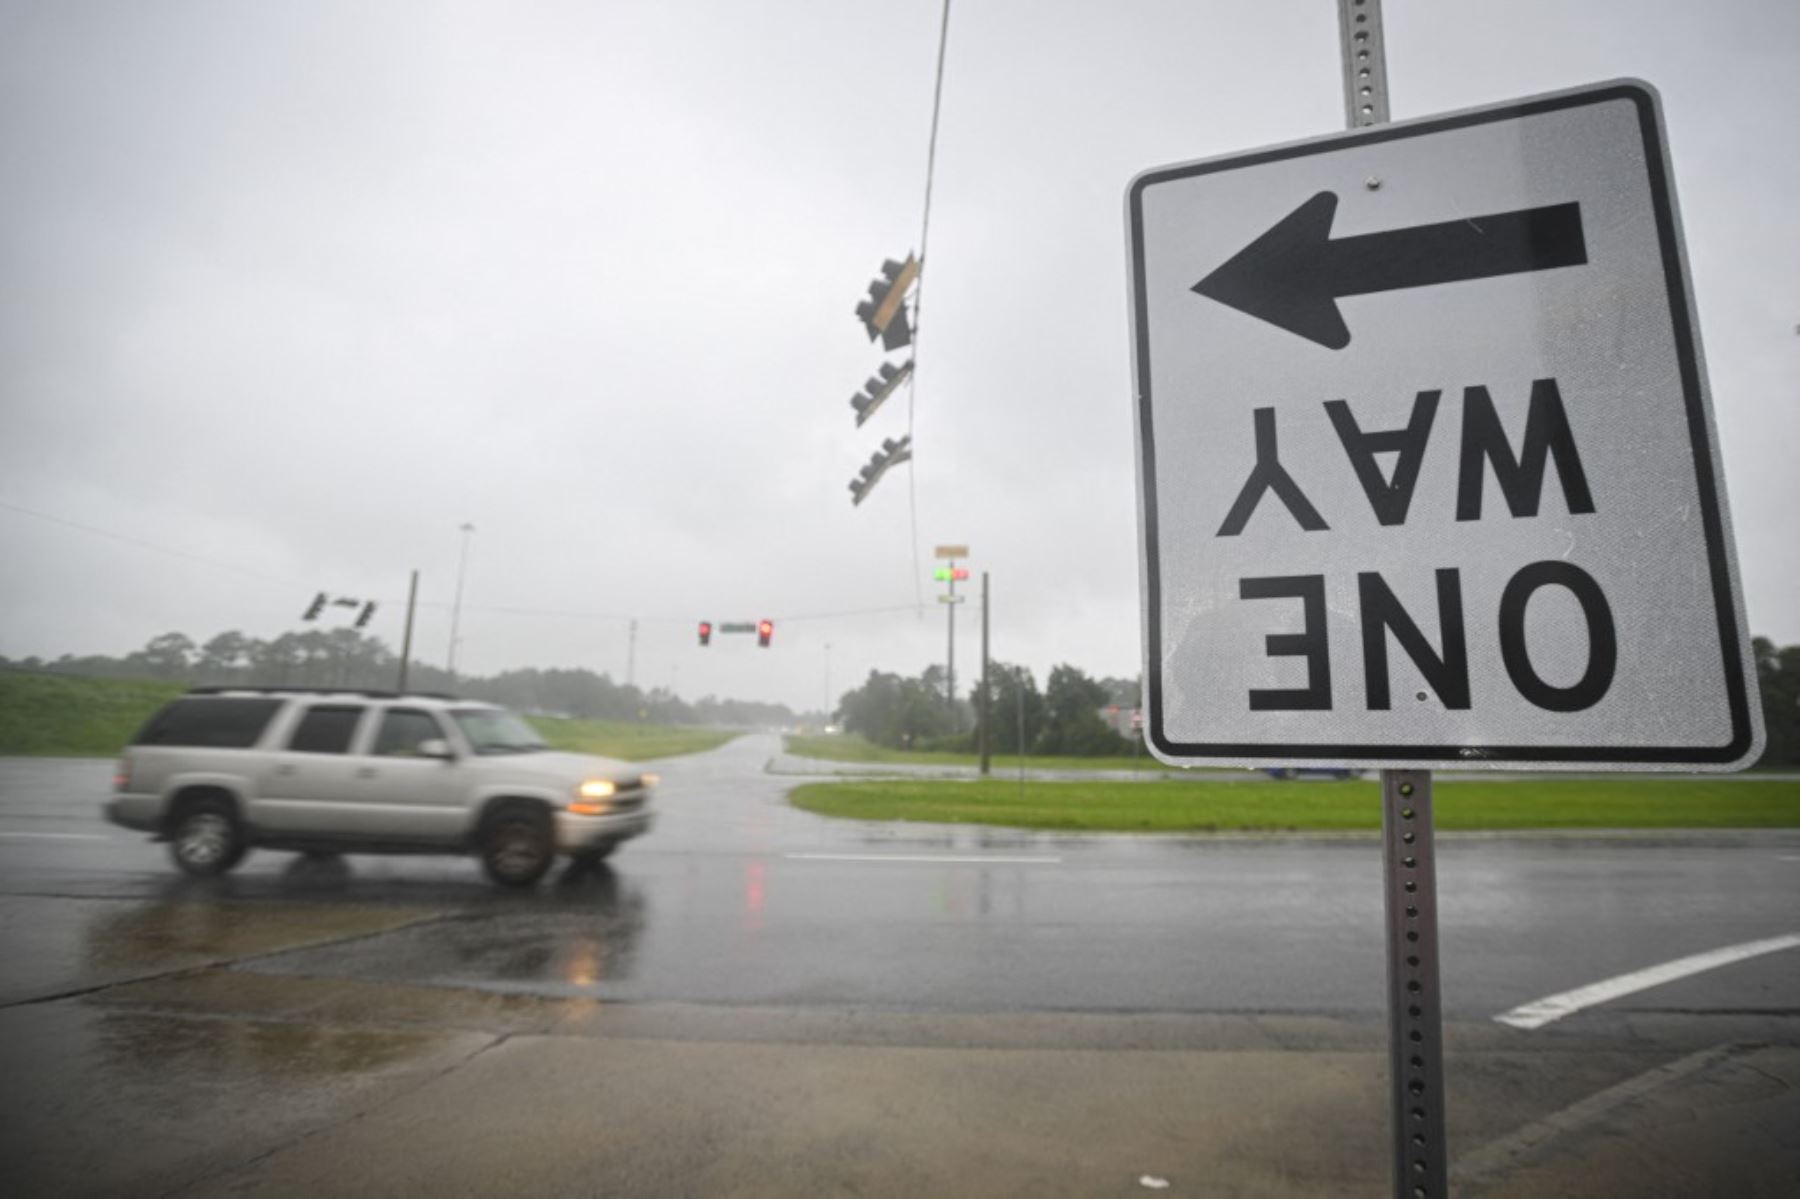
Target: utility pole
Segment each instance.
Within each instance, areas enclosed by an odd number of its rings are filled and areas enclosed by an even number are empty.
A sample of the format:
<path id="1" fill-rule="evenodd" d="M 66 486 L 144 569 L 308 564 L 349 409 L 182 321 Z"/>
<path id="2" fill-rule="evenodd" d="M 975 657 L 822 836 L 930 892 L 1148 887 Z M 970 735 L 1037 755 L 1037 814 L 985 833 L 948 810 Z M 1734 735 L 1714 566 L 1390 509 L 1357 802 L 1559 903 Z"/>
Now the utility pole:
<path id="1" fill-rule="evenodd" d="M 827 642 L 824 645 L 824 715 L 826 724 L 831 724 L 834 711 L 831 692 L 831 643 Z"/>
<path id="2" fill-rule="evenodd" d="M 954 728 L 955 678 L 954 638 L 956 603 L 957 605 L 954 572 L 949 582 L 948 597 L 948 640 L 946 690 L 947 705 L 950 706 Z"/>
<path id="3" fill-rule="evenodd" d="M 403 694 L 407 689 L 419 574 L 415 568 L 411 573 L 409 593 L 398 674 L 397 690 Z"/>
<path id="4" fill-rule="evenodd" d="M 454 679 L 456 672 L 456 661 L 459 638 L 460 614 L 469 545 L 469 537 L 475 530 L 473 523 L 465 523 L 460 526 L 462 537 L 452 618 L 452 625 L 447 666 L 447 671 Z"/>
<path id="5" fill-rule="evenodd" d="M 635 649 L 637 637 L 638 621 L 634 618 L 629 621 L 628 657 L 627 668 L 627 686 L 633 686 L 635 675 Z"/>
<path id="6" fill-rule="evenodd" d="M 978 734 L 979 773 L 983 777 L 990 775 L 990 741 L 989 722 L 992 704 L 990 675 L 989 638 L 989 574 L 984 570 L 982 577 L 981 613 L 982 625 L 982 638 L 981 707 L 979 715 Z"/>

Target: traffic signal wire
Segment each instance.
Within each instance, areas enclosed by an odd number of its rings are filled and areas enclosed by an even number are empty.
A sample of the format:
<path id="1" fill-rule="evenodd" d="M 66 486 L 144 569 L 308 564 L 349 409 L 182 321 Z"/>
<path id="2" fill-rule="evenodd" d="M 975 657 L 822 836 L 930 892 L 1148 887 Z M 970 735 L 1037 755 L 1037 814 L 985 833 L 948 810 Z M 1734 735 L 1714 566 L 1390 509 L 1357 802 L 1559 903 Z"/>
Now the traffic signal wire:
<path id="1" fill-rule="evenodd" d="M 943 1 L 934 86 L 934 95 L 928 149 L 919 256 L 919 276 L 913 299 L 913 369 L 907 381 L 907 435 L 909 447 L 917 443 L 913 440 L 918 368 L 920 353 L 922 300 L 928 247 L 929 221 L 935 172 L 935 156 L 940 120 L 950 6 L 950 0 Z M 910 533 L 913 555 L 913 571 L 917 607 L 923 612 L 921 541 L 919 537 L 916 487 L 917 465 L 914 461 L 908 471 Z"/>

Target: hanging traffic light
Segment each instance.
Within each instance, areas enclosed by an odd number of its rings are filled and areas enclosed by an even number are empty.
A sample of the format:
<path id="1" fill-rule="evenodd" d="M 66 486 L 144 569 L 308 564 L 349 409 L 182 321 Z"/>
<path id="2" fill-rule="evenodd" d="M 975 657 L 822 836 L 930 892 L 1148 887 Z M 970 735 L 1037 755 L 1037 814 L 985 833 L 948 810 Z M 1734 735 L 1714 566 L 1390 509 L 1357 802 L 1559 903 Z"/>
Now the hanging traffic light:
<path id="1" fill-rule="evenodd" d="M 322 612 L 328 601 L 327 593 L 320 592 L 315 597 L 304 613 L 302 619 L 308 621 L 315 620 Z"/>
<path id="2" fill-rule="evenodd" d="M 884 439 L 881 450 L 872 455 L 870 461 L 859 469 L 858 478 L 851 481 L 849 487 L 853 497 L 853 504 L 859 505 L 882 475 L 891 467 L 911 459 L 910 434 L 897 439 Z"/>
<path id="3" fill-rule="evenodd" d="M 698 627 L 698 637 L 700 646 L 705 647 L 709 645 L 711 634 L 712 636 L 713 626 L 709 621 L 700 621 Z"/>
<path id="4" fill-rule="evenodd" d="M 913 361 L 909 360 L 897 368 L 885 362 L 881 365 L 877 375 L 868 379 L 863 386 L 863 390 L 852 395 L 850 402 L 857 414 L 856 423 L 859 428 L 913 371 Z"/>
<path id="5" fill-rule="evenodd" d="M 871 282 L 868 299 L 857 305 L 855 313 L 863 322 L 871 341 L 881 336 L 885 350 L 892 351 L 911 344 L 912 334 L 904 308 L 904 295 L 919 275 L 919 262 L 910 253 L 904 264 L 888 259 L 883 263 L 881 277 Z"/>
<path id="6" fill-rule="evenodd" d="M 373 601 L 367 601 L 363 606 L 361 611 L 354 623 L 354 627 L 360 629 L 365 627 L 370 621 L 378 605 Z"/>
<path id="7" fill-rule="evenodd" d="M 757 629 L 758 643 L 759 647 L 767 648 L 770 644 L 774 627 L 772 621 L 765 619 L 758 622 Z"/>

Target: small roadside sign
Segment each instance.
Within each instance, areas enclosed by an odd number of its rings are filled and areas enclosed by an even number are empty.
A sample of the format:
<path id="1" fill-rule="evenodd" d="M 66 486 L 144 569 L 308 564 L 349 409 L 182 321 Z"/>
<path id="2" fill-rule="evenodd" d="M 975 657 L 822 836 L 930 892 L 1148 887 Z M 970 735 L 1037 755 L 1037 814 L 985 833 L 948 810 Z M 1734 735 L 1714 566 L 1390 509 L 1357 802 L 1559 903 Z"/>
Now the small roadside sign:
<path id="1" fill-rule="evenodd" d="M 1153 170 L 1132 181 L 1128 201 L 1149 744 L 1162 760 L 1192 764 L 1644 769 L 1741 768 L 1760 752 L 1762 731 L 1719 459 L 1658 100 L 1647 84 L 1625 81 Z"/>
<path id="2" fill-rule="evenodd" d="M 965 559 L 969 557 L 969 547 L 965 545 L 940 545 L 935 547 L 935 557 L 939 559 Z"/>

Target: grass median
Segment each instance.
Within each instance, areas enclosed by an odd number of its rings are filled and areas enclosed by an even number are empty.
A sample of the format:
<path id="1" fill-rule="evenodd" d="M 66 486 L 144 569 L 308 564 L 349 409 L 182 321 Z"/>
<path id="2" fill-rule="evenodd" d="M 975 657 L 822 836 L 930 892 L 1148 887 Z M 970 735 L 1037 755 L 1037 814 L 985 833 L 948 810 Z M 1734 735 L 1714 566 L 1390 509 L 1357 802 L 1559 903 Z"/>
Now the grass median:
<path id="1" fill-rule="evenodd" d="M 640 761 L 709 751 L 735 738 L 739 733 L 725 730 L 612 721 L 539 716 L 529 718 L 532 725 L 553 749 L 587 753 L 631 761 Z"/>
<path id="2" fill-rule="evenodd" d="M 92 678 L 0 670 L 0 756 L 115 757 L 157 710 L 189 689 L 186 683 Z M 532 716 L 530 721 L 553 748 L 635 761 L 705 752 L 738 736 L 734 731 L 631 722 Z"/>
<path id="3" fill-rule="evenodd" d="M 796 788 L 790 799 L 799 808 L 826 816 L 877 821 L 910 821 L 1051 830 L 1138 832 L 1372 831 L 1380 829 L 1379 784 L 1373 781 L 1312 782 L 1147 780 L 1140 782 L 1047 782 L 988 779 L 973 781 L 869 781 L 813 783 Z M 1608 779 L 1541 779 L 1510 781 L 1440 781 L 1434 791 L 1436 827 L 1447 830 L 1800 828 L 1800 781 L 1730 778 L 1630 778 Z"/>
<path id="4" fill-rule="evenodd" d="M 898 750 L 875 744 L 853 734 L 802 735 L 792 734 L 785 738 L 785 752 L 799 757 L 840 762 L 932 766 L 976 766 L 980 762 L 977 754 L 951 751 Z M 1101 757 L 1027 756 L 1022 760 L 1027 769 L 1074 771 L 1136 771 L 1151 775 L 1167 774 L 1176 771 L 1143 752 L 1135 756 L 1129 754 Z M 994 753 L 991 760 L 996 770 L 1016 768 L 1020 761 L 1019 755 Z"/>

